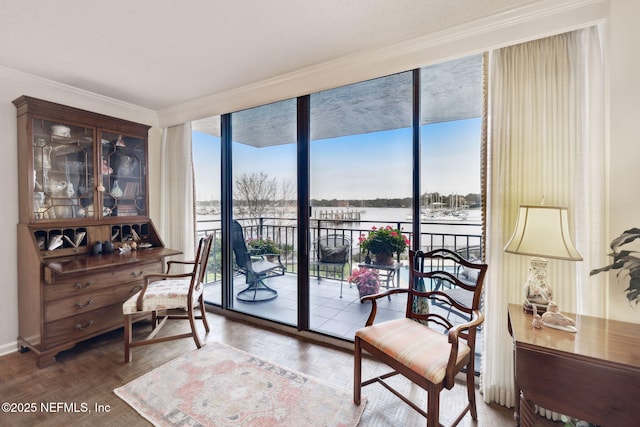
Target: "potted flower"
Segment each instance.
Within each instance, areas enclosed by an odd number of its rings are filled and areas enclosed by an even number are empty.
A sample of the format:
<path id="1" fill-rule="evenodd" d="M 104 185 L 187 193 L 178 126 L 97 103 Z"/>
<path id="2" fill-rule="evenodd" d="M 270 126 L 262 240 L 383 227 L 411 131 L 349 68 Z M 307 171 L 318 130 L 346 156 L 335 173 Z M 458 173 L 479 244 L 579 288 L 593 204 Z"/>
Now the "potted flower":
<path id="1" fill-rule="evenodd" d="M 355 283 L 358 289 L 360 297 L 377 293 L 379 292 L 380 283 L 378 274 L 376 270 L 368 268 L 361 268 L 359 269 L 354 269 L 348 279 L 348 283 Z"/>
<path id="2" fill-rule="evenodd" d="M 374 254 L 376 264 L 386 265 L 393 264 L 393 255 L 402 253 L 410 243 L 409 239 L 401 233 L 402 232 L 389 226 L 378 228 L 374 226 L 367 235 L 361 234 L 359 240 L 359 244 L 362 251 Z"/>
<path id="3" fill-rule="evenodd" d="M 251 255 L 266 255 L 268 259 L 272 259 L 274 255 L 278 255 L 280 252 L 279 248 L 273 240 L 266 238 L 259 237 L 254 239 L 247 239 L 247 245 Z"/>
<path id="4" fill-rule="evenodd" d="M 625 290 L 626 296 L 630 303 L 635 302 L 636 306 L 640 303 L 640 257 L 633 254 L 639 254 L 640 252 L 620 249 L 623 246 L 632 242 L 640 237 L 640 228 L 633 228 L 623 232 L 620 236 L 614 239 L 610 244 L 612 252 L 609 256 L 613 257 L 613 262 L 606 266 L 591 271 L 589 275 L 593 275 L 611 270 L 619 270 L 616 275 L 619 282 L 628 279 L 628 285 Z"/>

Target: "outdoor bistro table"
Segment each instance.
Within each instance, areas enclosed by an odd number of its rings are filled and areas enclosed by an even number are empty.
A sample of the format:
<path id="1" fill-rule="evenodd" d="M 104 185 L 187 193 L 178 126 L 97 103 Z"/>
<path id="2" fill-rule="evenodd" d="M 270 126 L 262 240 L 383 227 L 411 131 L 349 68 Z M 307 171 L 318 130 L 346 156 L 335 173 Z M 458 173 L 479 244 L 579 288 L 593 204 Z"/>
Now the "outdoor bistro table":
<path id="1" fill-rule="evenodd" d="M 388 265 L 384 265 L 372 263 L 359 263 L 358 266 L 360 268 L 365 268 L 378 270 L 381 285 L 383 283 L 388 290 L 390 286 L 393 287 L 400 287 L 400 278 L 399 271 L 403 263 L 395 261 L 393 264 Z M 396 283 L 394 286 L 394 282 L 394 278 L 396 279 Z"/>

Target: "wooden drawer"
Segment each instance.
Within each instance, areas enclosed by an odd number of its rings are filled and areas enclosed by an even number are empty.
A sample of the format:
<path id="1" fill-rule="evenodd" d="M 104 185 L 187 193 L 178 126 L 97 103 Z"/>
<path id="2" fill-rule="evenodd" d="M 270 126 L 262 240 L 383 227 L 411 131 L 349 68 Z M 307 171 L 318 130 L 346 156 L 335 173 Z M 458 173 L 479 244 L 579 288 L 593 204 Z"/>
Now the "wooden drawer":
<path id="1" fill-rule="evenodd" d="M 162 262 L 157 261 L 142 264 L 138 263 L 126 266 L 111 267 L 90 272 L 67 274 L 59 274 L 53 273 L 45 275 L 44 297 L 46 302 L 60 299 L 72 297 L 88 300 L 87 296 L 97 291 L 124 283 L 132 282 L 141 279 L 145 274 L 158 273 L 162 273 Z"/>
<path id="2" fill-rule="evenodd" d="M 45 322 L 49 322 L 84 313 L 114 304 L 121 304 L 132 295 L 142 289 L 142 281 L 138 279 L 136 281 L 121 285 L 108 287 L 91 292 L 78 292 L 78 295 L 45 303 Z"/>
<path id="3" fill-rule="evenodd" d="M 123 324 L 122 304 L 114 304 L 97 310 L 56 321 L 45 324 L 45 348 L 50 349 L 58 345 L 67 343 L 80 341 L 89 337 L 117 328 Z"/>

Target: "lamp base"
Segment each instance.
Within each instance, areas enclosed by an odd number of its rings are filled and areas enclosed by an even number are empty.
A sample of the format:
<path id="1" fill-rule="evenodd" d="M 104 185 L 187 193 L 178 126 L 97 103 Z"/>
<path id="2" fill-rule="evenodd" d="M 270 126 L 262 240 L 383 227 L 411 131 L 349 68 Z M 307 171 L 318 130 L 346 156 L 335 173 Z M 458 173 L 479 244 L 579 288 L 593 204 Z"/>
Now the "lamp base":
<path id="1" fill-rule="evenodd" d="M 546 312 L 548 307 L 548 302 L 546 303 L 533 303 L 527 300 L 526 299 L 523 303 L 523 309 L 526 313 L 531 314 L 540 314 L 540 315 Z"/>
<path id="2" fill-rule="evenodd" d="M 552 289 L 547 280 L 547 268 L 548 260 L 534 256 L 530 261 L 528 276 L 525 282 L 524 287 L 525 300 L 524 301 L 524 310 L 529 313 L 533 313 L 535 308 L 539 314 L 546 312 L 549 302 L 553 297 Z"/>

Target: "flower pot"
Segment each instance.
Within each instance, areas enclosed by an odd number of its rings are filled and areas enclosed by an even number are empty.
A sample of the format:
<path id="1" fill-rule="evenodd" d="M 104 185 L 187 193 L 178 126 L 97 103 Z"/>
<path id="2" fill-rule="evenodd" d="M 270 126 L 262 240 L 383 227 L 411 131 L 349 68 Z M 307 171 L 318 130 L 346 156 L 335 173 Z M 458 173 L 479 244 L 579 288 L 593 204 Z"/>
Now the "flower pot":
<path id="1" fill-rule="evenodd" d="M 374 263 L 380 265 L 393 265 L 395 261 L 392 254 L 386 253 L 377 253 L 379 254 L 374 254 L 375 259 Z"/>
<path id="2" fill-rule="evenodd" d="M 368 295 L 372 295 L 378 293 L 379 291 L 379 283 L 378 283 L 373 286 L 369 285 L 359 285 L 357 286 L 359 293 L 359 297 L 361 298 Z"/>

